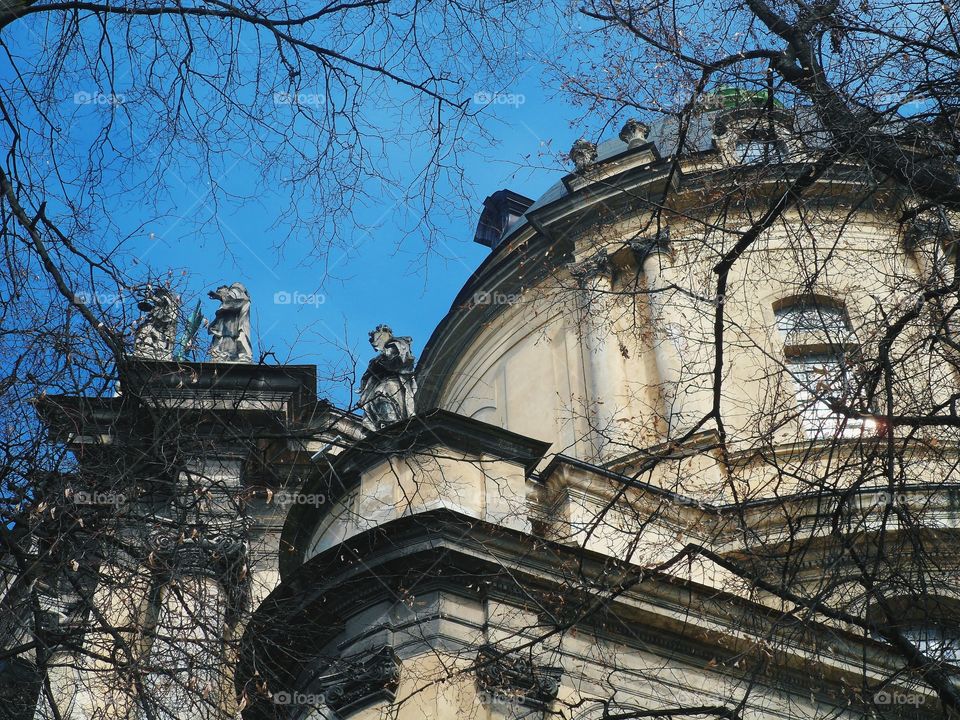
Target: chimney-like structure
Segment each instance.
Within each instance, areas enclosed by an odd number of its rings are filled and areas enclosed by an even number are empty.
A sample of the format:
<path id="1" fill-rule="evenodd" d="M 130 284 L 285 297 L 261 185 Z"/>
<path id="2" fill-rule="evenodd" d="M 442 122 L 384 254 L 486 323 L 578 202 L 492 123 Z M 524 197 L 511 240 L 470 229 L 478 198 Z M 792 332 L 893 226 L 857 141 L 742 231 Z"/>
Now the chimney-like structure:
<path id="1" fill-rule="evenodd" d="M 488 196 L 483 203 L 483 209 L 474 236 L 474 242 L 494 249 L 498 245 L 503 234 L 509 227 L 522 217 L 529 207 L 533 204 L 533 200 L 507 189 L 502 189 Z"/>

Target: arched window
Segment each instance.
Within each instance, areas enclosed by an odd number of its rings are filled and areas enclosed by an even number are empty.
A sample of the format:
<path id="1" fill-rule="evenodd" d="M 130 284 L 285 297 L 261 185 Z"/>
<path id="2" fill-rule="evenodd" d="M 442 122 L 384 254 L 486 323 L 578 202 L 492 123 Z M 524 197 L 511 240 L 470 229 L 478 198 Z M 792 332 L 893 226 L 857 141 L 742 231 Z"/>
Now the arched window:
<path id="1" fill-rule="evenodd" d="M 763 130 L 753 130 L 742 133 L 735 143 L 734 152 L 736 160 L 744 164 L 752 164 L 781 163 L 785 160 L 786 152 L 783 142 L 778 139 L 775 132 Z"/>
<path id="2" fill-rule="evenodd" d="M 720 112 L 714 123 L 714 133 L 717 147 L 728 163 L 750 165 L 785 163 L 801 149 L 792 130 L 793 118 L 791 113 L 779 107 L 770 108 L 753 105 L 744 105 Z"/>
<path id="3" fill-rule="evenodd" d="M 833 402 L 852 408 L 860 405 L 858 389 L 851 370 L 850 360 L 854 357 L 857 347 L 847 312 L 842 304 L 829 298 L 815 297 L 803 297 L 775 305 L 776 322 L 783 340 L 787 371 L 797 387 L 796 396 L 801 425 L 805 435 L 811 439 L 831 437 L 855 437 L 872 428 L 869 423 L 834 412 L 830 407 Z"/>
<path id="4" fill-rule="evenodd" d="M 917 647 L 920 652 L 929 657 L 954 664 L 960 663 L 960 629 L 955 625 L 944 624 L 939 622 L 929 622 L 910 625 L 901 631 L 903 636 Z"/>
<path id="5" fill-rule="evenodd" d="M 886 599 L 887 612 L 882 612 L 875 606 L 869 607 L 867 619 L 878 624 L 888 624 L 921 653 L 935 661 L 960 665 L 960 601 L 954 598 L 927 595 L 919 598 L 895 597 Z M 883 639 L 882 635 L 877 634 L 877 639 Z"/>

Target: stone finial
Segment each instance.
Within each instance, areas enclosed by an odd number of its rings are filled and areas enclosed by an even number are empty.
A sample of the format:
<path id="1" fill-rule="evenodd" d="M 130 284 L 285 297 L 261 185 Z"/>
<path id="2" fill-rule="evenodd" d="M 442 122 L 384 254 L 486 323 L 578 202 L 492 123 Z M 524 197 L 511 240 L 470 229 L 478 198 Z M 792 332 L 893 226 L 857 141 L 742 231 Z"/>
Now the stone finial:
<path id="1" fill-rule="evenodd" d="M 244 285 L 238 282 L 228 286 L 222 286 L 209 293 L 209 297 L 220 300 L 221 304 L 208 328 L 209 334 L 213 336 L 210 352 L 210 357 L 213 362 L 252 362 L 252 353 L 250 319 L 251 300 L 248 292 Z"/>
<path id="2" fill-rule="evenodd" d="M 139 296 L 138 309 L 143 313 L 137 323 L 134 338 L 133 357 L 157 360 L 173 360 L 180 306 L 180 298 L 167 287 L 148 284 L 137 288 Z"/>
<path id="3" fill-rule="evenodd" d="M 620 139 L 627 144 L 630 149 L 646 143 L 650 127 L 646 124 L 634 118 L 630 118 L 624 124 L 619 134 Z"/>
<path id="4" fill-rule="evenodd" d="M 597 149 L 595 144 L 585 139 L 579 139 L 573 145 L 568 155 L 573 162 L 577 171 L 583 171 L 595 162 L 598 156 Z"/>
<path id="5" fill-rule="evenodd" d="M 375 431 L 413 415 L 416 384 L 414 373 L 415 358 L 412 352 L 412 338 L 395 336 L 388 325 L 379 325 L 369 334 L 370 344 L 379 353 L 370 362 L 361 379 L 360 404 L 364 412 L 363 425 L 369 430 Z"/>

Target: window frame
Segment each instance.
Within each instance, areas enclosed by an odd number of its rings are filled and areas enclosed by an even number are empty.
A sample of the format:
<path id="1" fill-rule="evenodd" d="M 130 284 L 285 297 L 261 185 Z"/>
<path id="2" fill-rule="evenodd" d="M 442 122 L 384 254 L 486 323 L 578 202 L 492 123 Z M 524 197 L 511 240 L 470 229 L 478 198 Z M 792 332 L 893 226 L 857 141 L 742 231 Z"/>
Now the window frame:
<path id="1" fill-rule="evenodd" d="M 781 164 L 787 161 L 787 149 L 785 143 L 779 138 L 775 132 L 763 132 L 755 131 L 741 133 L 733 144 L 733 154 L 736 161 L 743 165 L 752 165 Z M 762 149 L 758 154 L 749 150 L 762 145 Z"/>
<path id="2" fill-rule="evenodd" d="M 793 129 L 793 113 L 782 108 L 772 108 L 751 106 L 734 108 L 720 111 L 714 122 L 714 143 L 726 165 L 755 168 L 771 165 L 779 165 L 797 161 L 805 157 L 803 147 Z M 754 143 L 764 145 L 763 151 L 755 157 L 743 151 L 743 146 Z"/>
<path id="3" fill-rule="evenodd" d="M 801 432 L 807 440 L 848 439 L 858 438 L 875 430 L 875 424 L 870 420 L 851 418 L 833 411 L 829 405 L 829 398 L 835 395 L 846 397 L 856 393 L 849 361 L 859 353 L 860 347 L 856 340 L 852 323 L 844 303 L 829 296 L 810 294 L 786 298 L 774 303 L 774 318 L 777 332 L 782 343 L 784 358 L 783 367 L 794 385 L 794 407 Z M 825 369 L 821 373 L 830 387 L 824 387 L 812 377 L 818 366 Z M 795 313 L 797 321 L 788 326 L 784 319 Z M 810 323 L 809 319 L 815 312 L 820 322 Z"/>

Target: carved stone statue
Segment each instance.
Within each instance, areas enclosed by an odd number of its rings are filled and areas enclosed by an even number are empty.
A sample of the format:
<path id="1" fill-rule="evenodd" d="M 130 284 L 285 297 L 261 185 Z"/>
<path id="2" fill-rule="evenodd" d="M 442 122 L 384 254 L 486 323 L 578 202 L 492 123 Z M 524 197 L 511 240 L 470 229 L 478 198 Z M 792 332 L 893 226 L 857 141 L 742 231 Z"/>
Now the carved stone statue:
<path id="1" fill-rule="evenodd" d="M 137 289 L 141 297 L 138 303 L 138 309 L 143 313 L 138 320 L 134 336 L 133 357 L 159 360 L 173 360 L 180 306 L 180 298 L 168 288 L 147 284 Z"/>
<path id="2" fill-rule="evenodd" d="M 209 334 L 213 336 L 210 352 L 210 359 L 214 362 L 252 362 L 252 353 L 250 321 L 250 310 L 251 302 L 249 293 L 242 283 L 234 283 L 229 286 L 222 286 L 209 293 L 209 297 L 220 300 L 221 304 L 208 328 Z"/>
<path id="3" fill-rule="evenodd" d="M 411 350 L 412 341 L 411 337 L 396 337 L 388 325 L 378 325 L 376 329 L 369 333 L 370 343 L 379 354 L 372 359 L 362 377 L 360 391 L 360 404 L 364 411 L 363 426 L 374 431 L 414 415 L 414 397 L 416 390 L 414 371 L 415 358 Z"/>

